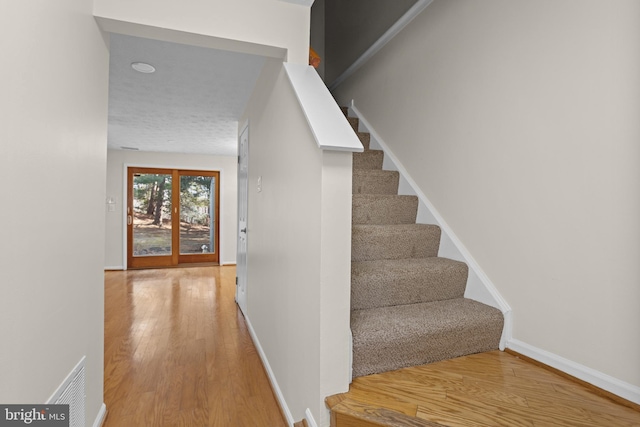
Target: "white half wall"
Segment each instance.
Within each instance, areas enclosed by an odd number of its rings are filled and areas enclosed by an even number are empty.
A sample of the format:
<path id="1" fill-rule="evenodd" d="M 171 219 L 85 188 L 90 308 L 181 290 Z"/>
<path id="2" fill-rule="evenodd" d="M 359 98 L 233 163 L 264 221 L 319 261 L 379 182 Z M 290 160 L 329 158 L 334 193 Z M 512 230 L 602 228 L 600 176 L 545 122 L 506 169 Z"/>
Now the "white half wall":
<path id="1" fill-rule="evenodd" d="M 107 172 L 106 195 L 103 208 L 106 213 L 105 229 L 106 235 L 104 268 L 109 269 L 121 269 L 126 268 L 126 224 L 125 220 L 126 200 L 126 168 L 130 166 L 172 168 L 190 170 L 207 170 L 220 171 L 220 264 L 235 264 L 236 260 L 237 192 L 237 157 L 150 152 L 145 152 L 121 150 L 108 150 L 107 161 Z M 111 197 L 115 202 L 115 211 L 108 211 L 107 201 Z"/>
<path id="2" fill-rule="evenodd" d="M 264 358 L 278 397 L 290 415 L 289 424 L 301 420 L 308 409 L 320 427 L 329 426 L 329 415 L 323 401 L 326 396 L 347 390 L 349 381 L 350 225 L 351 197 L 351 153 L 319 150 L 281 61 L 268 60 L 259 79 L 242 123 L 249 121 L 249 179 L 247 316 L 254 329 L 256 344 Z"/>
<path id="3" fill-rule="evenodd" d="M 0 220 L 3 225 L 0 252 L 0 400 L 4 404 L 45 403 L 81 359 L 86 355 L 85 382 L 87 426 L 99 418 L 103 404 L 104 258 L 104 218 L 109 58 L 108 47 L 92 15 L 93 0 L 28 1 L 0 3 L 0 46 L 4 66 L 0 67 L 2 94 L 0 98 L 0 176 L 4 182 Z"/>
<path id="4" fill-rule="evenodd" d="M 352 98 L 513 309 L 513 341 L 556 355 L 634 386 L 640 386 L 640 309 L 640 262 L 640 38 L 640 2 L 629 0 L 610 2 L 579 0 L 516 2 L 505 0 L 436 0 L 354 75 L 333 93 L 345 106 Z"/>

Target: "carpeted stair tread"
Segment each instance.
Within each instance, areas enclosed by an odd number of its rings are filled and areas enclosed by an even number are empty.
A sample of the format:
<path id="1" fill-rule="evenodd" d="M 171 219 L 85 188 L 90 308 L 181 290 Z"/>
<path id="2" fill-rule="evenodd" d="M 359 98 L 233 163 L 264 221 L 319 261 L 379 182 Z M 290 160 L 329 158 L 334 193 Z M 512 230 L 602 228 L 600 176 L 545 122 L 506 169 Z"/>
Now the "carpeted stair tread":
<path id="1" fill-rule="evenodd" d="M 365 224 L 352 224 L 352 261 L 358 261 L 437 257 L 441 233 L 440 227 L 429 224 L 417 224 L 397 224 L 387 225 Z"/>
<path id="2" fill-rule="evenodd" d="M 382 195 L 360 194 L 354 194 L 352 197 L 352 224 L 411 224 L 415 223 L 417 213 L 418 199 L 416 196 L 406 195 Z"/>
<path id="3" fill-rule="evenodd" d="M 498 349 L 503 326 L 503 317 L 501 312 L 497 309 L 469 299 L 459 298 L 448 300 L 351 311 L 351 327 L 353 335 L 353 377 L 389 371 L 405 367 L 425 364 L 470 354 Z"/>
<path id="4" fill-rule="evenodd" d="M 357 310 L 388 306 L 402 305 L 460 298 L 464 296 L 468 272 L 468 268 L 465 263 L 445 258 L 434 257 L 418 259 L 384 260 L 352 262 L 351 275 L 351 310 Z"/>
<path id="5" fill-rule="evenodd" d="M 383 151 L 379 150 L 367 150 L 357 153 L 353 153 L 352 158 L 352 165 L 353 169 L 382 169 L 384 155 Z"/>
<path id="6" fill-rule="evenodd" d="M 389 194 L 396 195 L 398 190 L 399 178 L 399 174 L 397 171 L 381 170 L 374 169 L 370 170 L 362 169 L 364 170 L 357 169 L 353 170 L 352 189 L 353 194 Z"/>

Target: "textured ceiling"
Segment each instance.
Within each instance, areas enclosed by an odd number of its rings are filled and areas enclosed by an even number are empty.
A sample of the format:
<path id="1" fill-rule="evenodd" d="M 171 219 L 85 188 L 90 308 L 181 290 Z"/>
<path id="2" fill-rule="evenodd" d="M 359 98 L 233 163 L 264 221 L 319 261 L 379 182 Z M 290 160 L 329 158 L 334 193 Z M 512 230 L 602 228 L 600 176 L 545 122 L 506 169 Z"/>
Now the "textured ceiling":
<path id="1" fill-rule="evenodd" d="M 237 122 L 244 110 L 265 60 L 258 56 L 184 45 L 116 34 L 112 34 L 110 44 L 110 75 L 108 131 L 108 148 L 115 149 L 130 147 L 145 151 L 207 154 L 232 156 L 237 154 Z M 146 62 L 157 68 L 154 74 L 139 73 L 131 68 L 132 62 Z"/>

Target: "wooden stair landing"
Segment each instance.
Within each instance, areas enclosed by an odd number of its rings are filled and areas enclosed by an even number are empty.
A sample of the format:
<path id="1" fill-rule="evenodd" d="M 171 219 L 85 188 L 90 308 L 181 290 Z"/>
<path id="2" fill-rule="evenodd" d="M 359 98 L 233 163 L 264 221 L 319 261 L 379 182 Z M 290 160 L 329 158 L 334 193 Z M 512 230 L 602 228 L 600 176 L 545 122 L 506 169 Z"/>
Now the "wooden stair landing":
<path id="1" fill-rule="evenodd" d="M 354 379 L 349 392 L 329 397 L 325 400 L 331 411 L 331 427 L 358 427 L 401 426 L 432 427 L 527 426 L 531 427 L 550 426 L 558 427 L 567 426 L 640 426 L 640 411 L 634 403 L 624 406 L 577 382 L 504 352 L 492 351 L 424 365 Z"/>

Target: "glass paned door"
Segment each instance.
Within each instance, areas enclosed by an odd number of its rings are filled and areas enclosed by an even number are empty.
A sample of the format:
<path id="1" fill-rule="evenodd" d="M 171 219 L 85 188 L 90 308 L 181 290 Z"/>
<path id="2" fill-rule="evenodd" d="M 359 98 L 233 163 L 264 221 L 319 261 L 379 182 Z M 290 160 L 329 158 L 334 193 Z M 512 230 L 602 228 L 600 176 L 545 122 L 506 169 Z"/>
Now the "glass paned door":
<path id="1" fill-rule="evenodd" d="M 219 207 L 219 172 L 209 171 L 184 171 L 172 169 L 128 168 L 127 239 L 127 252 L 128 268 L 158 267 L 197 262 L 218 262 L 219 243 L 218 241 L 219 225 L 217 220 Z"/>
<path id="2" fill-rule="evenodd" d="M 127 190 L 128 196 L 126 217 L 127 225 L 127 264 L 129 268 L 157 267 L 175 265 L 177 261 L 177 255 L 175 251 L 177 240 L 174 221 L 175 215 L 176 198 L 174 188 L 177 175 L 172 169 L 128 168 L 128 177 Z"/>
<path id="3" fill-rule="evenodd" d="M 172 174 L 153 174 L 134 174 L 133 179 L 133 257 L 172 255 L 172 212 L 171 194 Z"/>
<path id="4" fill-rule="evenodd" d="M 180 170 L 179 174 L 180 186 L 180 205 L 179 258 L 180 262 L 218 262 L 218 244 L 217 240 L 218 230 L 217 217 L 219 172 L 187 171 Z"/>

